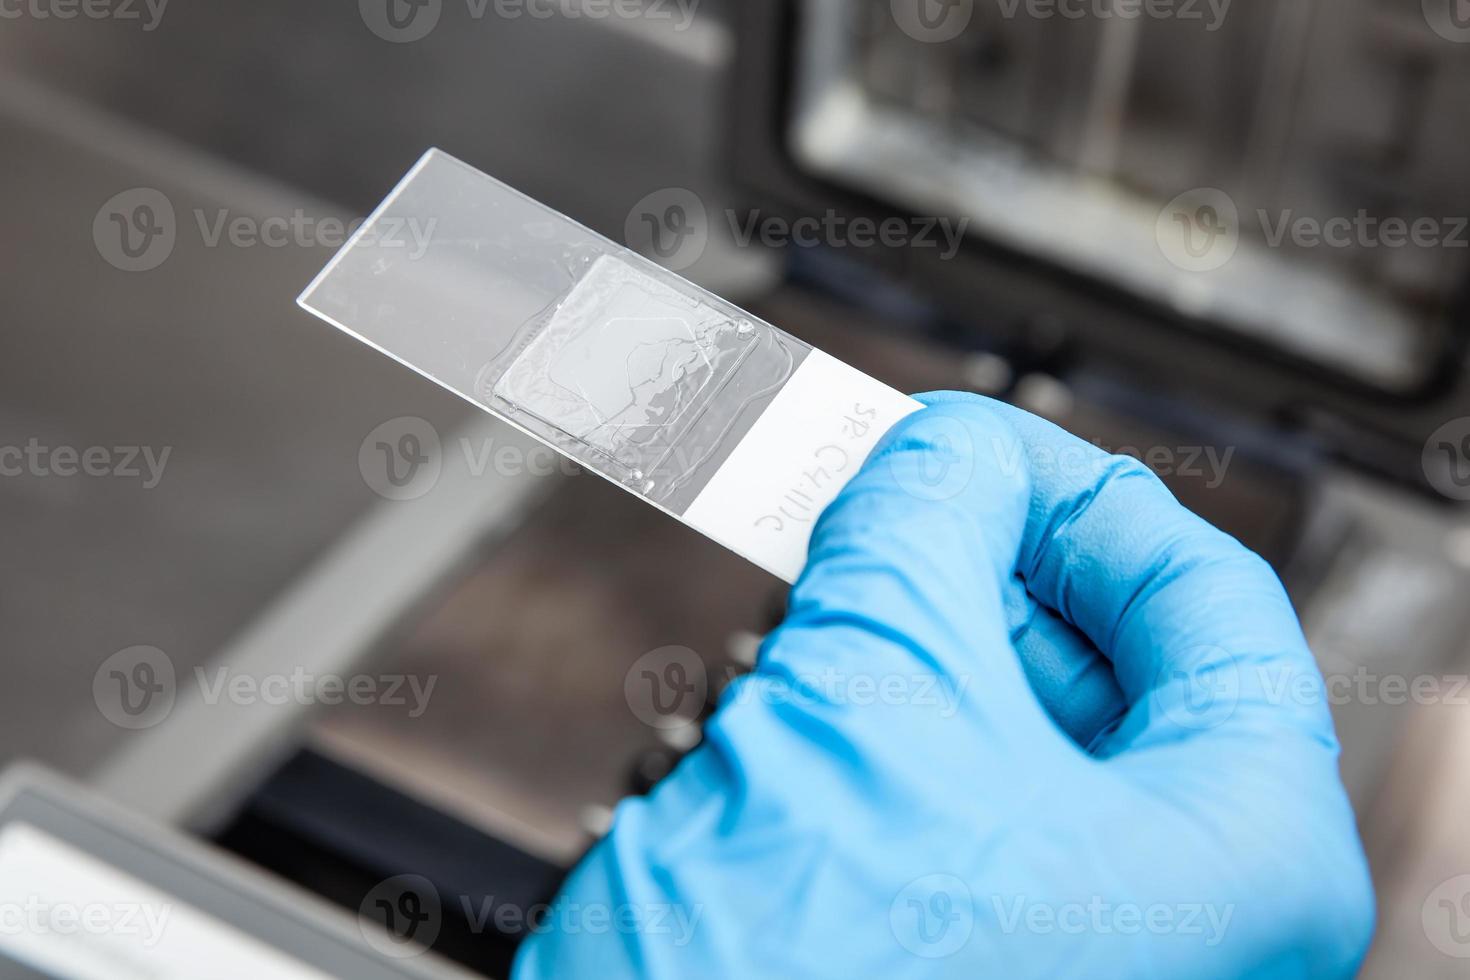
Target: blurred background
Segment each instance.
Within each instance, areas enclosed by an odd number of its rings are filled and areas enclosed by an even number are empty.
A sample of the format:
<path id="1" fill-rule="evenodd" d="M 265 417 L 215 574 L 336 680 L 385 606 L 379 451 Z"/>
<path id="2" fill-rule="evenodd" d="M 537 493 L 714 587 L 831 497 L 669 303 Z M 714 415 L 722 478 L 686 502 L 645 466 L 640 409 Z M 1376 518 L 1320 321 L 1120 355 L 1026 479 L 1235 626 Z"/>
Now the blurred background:
<path id="1" fill-rule="evenodd" d="M 410 975 L 504 974 L 526 922 L 629 794 L 645 792 L 699 739 L 699 722 L 782 614 L 783 588 L 771 577 L 297 309 L 293 299 L 426 148 L 438 146 L 900 389 L 967 389 L 1007 399 L 1156 469 L 1185 503 L 1268 557 L 1287 583 L 1324 671 L 1382 907 L 1365 977 L 1465 977 L 1470 956 L 1470 511 L 1470 380 L 1465 353 L 1470 250 L 1470 8 L 1456 0 L 564 0 L 254 0 L 17 0 L 0 3 L 0 530 L 0 636 L 10 681 L 0 688 L 0 759 L 39 763 L 10 774 L 11 800 L 50 794 L 93 827 L 86 851 L 305 961 L 329 944 L 364 944 Z M 675 661 L 699 680 L 671 702 L 639 685 Z M 378 446 L 414 446 L 429 475 L 405 486 Z M 263 909 L 310 908 L 318 935 L 288 935 Z M 19 976 L 94 976 L 28 967 L 2 939 L 0 966 Z M 248 892 L 257 918 L 222 911 Z"/>

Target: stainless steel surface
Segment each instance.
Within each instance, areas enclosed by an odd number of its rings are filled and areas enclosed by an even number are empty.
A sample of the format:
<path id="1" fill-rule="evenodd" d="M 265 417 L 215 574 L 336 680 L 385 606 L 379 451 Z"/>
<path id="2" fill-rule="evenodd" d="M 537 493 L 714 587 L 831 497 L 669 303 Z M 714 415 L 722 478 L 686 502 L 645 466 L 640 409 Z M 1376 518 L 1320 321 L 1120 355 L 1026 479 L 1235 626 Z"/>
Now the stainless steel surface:
<path id="1" fill-rule="evenodd" d="M 667 19 L 496 17 L 496 4 L 448 2 L 434 30 L 416 43 L 388 43 L 370 32 L 356 3 L 303 4 L 294 0 L 260 0 L 247 4 L 171 2 L 156 31 L 125 20 L 0 18 L 0 65 L 322 200 L 365 213 L 428 147 L 438 146 L 600 232 L 621 240 L 630 210 L 649 193 L 675 186 L 693 189 L 714 209 L 729 202 L 721 171 L 721 72 L 729 57 L 732 38 L 719 16 L 724 0 L 695 3 L 698 16 L 686 26 L 672 15 L 679 5 L 664 0 Z M 734 249 L 725 237 L 694 272 L 702 278 L 739 276 L 760 258 Z"/>
<path id="2" fill-rule="evenodd" d="M 891 14 L 887 1 L 802 0 L 791 151 L 816 175 L 925 214 L 970 216 L 977 234 L 1130 291 L 1152 302 L 1390 391 L 1414 390 L 1437 369 L 1448 308 L 1467 272 L 1465 223 L 1470 193 L 1453 175 L 1470 166 L 1466 148 L 1443 140 L 1466 124 L 1465 100 L 1454 97 L 1470 70 L 1466 49 L 1434 34 L 1419 4 L 1386 5 L 1362 0 L 1170 5 L 1179 16 L 1077 15 L 1086 4 L 1047 4 L 1050 16 L 1025 15 L 1034 5 L 1000 3 L 946 8 L 957 27 L 920 35 Z M 1390 240 L 1386 221 L 1431 223 L 1436 240 Z M 1174 220 L 1188 219 L 1189 249 L 1173 245 Z"/>
<path id="3" fill-rule="evenodd" d="M 462 573 L 478 550 L 491 545 L 518 525 L 548 487 L 549 480 L 528 472 L 476 472 L 469 455 L 445 452 L 440 475 L 426 495 L 410 500 L 385 500 L 352 527 L 278 598 L 203 666 L 214 677 L 325 677 L 374 680 L 372 658 L 423 604 Z M 101 792 L 153 818 L 209 832 L 230 818 L 255 786 L 295 751 L 317 706 L 310 699 L 236 700 L 211 696 L 209 681 L 184 685 L 169 717 L 111 754 L 91 778 Z M 533 442 L 491 418 L 471 418 L 448 438 L 449 445 L 498 445 L 522 451 Z M 434 697 L 429 675 L 393 675 L 381 681 L 381 690 L 399 689 L 393 701 Z"/>
<path id="4" fill-rule="evenodd" d="M 247 218 L 334 213 L 308 197 L 271 184 L 12 79 L 0 86 L 0 198 L 5 212 L 5 354 L 0 359 L 0 443 L 17 447 L 145 447 L 168 457 L 155 487 L 125 476 L 58 475 L 32 467 L 0 481 L 0 531 L 11 557 L 0 570 L 5 650 L 18 676 L 0 692 L 0 752 L 39 758 L 71 773 L 85 773 L 145 735 L 112 725 L 93 696 L 95 674 L 109 655 L 136 645 L 156 646 L 171 658 L 181 681 L 221 649 L 379 503 L 357 466 L 359 445 L 374 427 L 397 416 L 423 416 L 447 431 L 470 411 L 453 399 L 415 381 L 296 309 L 291 300 L 331 252 L 326 247 L 211 247 L 195 225 L 195 209 L 212 219 L 219 208 Z M 173 253 L 152 272 L 123 272 L 107 264 L 92 233 L 97 212 L 114 194 L 141 186 L 157 188 L 174 203 L 178 225 Z M 212 765 L 203 745 L 184 742 L 175 772 Z M 298 650 L 277 650 L 286 663 Z"/>

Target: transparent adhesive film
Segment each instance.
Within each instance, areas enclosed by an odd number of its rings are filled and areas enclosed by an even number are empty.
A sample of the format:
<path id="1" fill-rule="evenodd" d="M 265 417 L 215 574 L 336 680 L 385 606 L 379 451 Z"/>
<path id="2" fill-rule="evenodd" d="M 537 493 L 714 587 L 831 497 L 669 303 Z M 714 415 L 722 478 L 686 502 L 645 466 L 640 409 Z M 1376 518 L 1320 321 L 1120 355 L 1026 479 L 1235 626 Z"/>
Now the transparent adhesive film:
<path id="1" fill-rule="evenodd" d="M 668 500 L 698 474 L 701 464 L 714 455 L 749 403 L 775 391 L 790 374 L 794 361 L 792 342 L 747 316 L 730 314 L 705 299 L 677 289 L 613 254 L 598 257 L 555 308 L 525 327 L 507 353 L 486 367 L 478 392 L 490 406 L 507 415 L 522 416 L 532 430 L 573 440 L 572 447 L 594 456 L 635 489 L 658 500 Z"/>
<path id="2" fill-rule="evenodd" d="M 798 340 L 442 152 L 430 151 L 303 295 L 301 305 L 560 449 L 575 460 L 678 514 L 685 509 L 811 350 Z"/>
<path id="3" fill-rule="evenodd" d="M 300 297 L 304 308 L 525 431 L 789 582 L 800 573 L 813 524 L 892 422 L 917 409 L 918 403 L 444 153 L 430 150 Z"/>

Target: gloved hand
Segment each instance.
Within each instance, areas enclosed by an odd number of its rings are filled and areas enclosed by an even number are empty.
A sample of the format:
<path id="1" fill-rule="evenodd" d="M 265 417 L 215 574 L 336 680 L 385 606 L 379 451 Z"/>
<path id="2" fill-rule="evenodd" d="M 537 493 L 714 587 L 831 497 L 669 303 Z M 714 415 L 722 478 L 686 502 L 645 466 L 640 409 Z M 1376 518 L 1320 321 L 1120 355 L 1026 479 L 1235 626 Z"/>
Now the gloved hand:
<path id="1" fill-rule="evenodd" d="M 650 796 L 621 804 L 612 830 L 571 876 L 543 932 L 526 941 L 516 977 L 886 977 L 1113 978 L 1350 977 L 1366 950 L 1373 919 L 1371 884 L 1336 764 L 1338 750 L 1318 672 L 1284 591 L 1265 562 L 1181 507 L 1141 463 L 1108 455 L 1021 411 L 973 396 L 942 394 L 893 430 L 819 522 L 785 622 L 767 641 L 755 672 L 727 690 L 700 746 Z"/>

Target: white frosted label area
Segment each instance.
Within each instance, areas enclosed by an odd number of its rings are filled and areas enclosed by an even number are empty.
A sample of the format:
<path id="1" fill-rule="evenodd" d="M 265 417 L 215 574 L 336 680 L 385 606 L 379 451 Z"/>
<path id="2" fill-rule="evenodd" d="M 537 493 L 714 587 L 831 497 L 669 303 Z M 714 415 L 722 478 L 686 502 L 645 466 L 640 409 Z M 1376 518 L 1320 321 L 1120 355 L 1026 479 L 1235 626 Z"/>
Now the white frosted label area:
<path id="1" fill-rule="evenodd" d="M 899 420 L 921 408 L 920 403 L 820 351 L 812 351 L 682 516 L 686 523 L 786 581 L 794 582 L 805 564 L 808 542 L 816 519 L 860 467 L 876 443 Z"/>
<path id="2" fill-rule="evenodd" d="M 28 824 L 13 822 L 0 831 L 0 974 L 6 974 L 6 958 L 65 980 L 246 980 L 328 980 L 327 976 L 221 921 L 176 901 L 171 896 Z"/>

